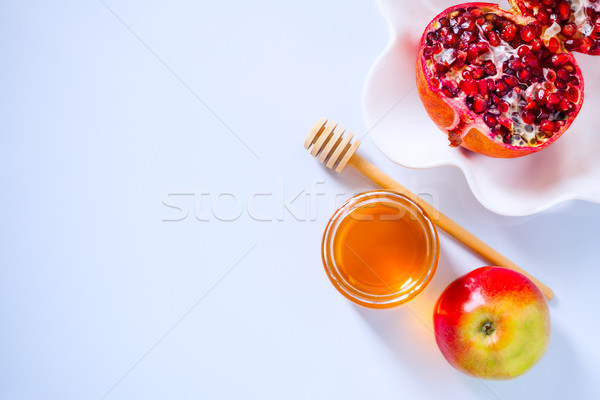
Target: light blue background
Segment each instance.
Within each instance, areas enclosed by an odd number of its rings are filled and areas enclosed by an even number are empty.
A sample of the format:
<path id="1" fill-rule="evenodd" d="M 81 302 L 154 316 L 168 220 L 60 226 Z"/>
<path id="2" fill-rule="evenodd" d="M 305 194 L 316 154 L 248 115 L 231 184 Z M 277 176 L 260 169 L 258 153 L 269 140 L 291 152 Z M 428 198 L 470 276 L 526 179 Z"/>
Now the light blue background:
<path id="1" fill-rule="evenodd" d="M 367 71 L 388 40 L 387 28 L 374 2 L 188 1 L 4 1 L 0 5 L 0 186 L 0 399 L 206 399 L 395 398 L 452 399 L 599 398 L 600 357 L 598 307 L 600 205 L 572 201 L 533 217 L 510 218 L 494 215 L 477 204 L 459 171 L 445 168 L 419 171 L 403 169 L 384 159 L 367 137 L 359 152 L 415 191 L 434 198 L 441 209 L 553 288 L 558 298 L 551 303 L 553 333 L 550 348 L 540 363 L 527 375 L 509 382 L 483 382 L 458 373 L 441 358 L 431 331 L 431 311 L 436 298 L 452 279 L 484 263 L 443 235 L 439 269 L 428 289 L 407 306 L 381 311 L 358 308 L 339 295 L 325 277 L 320 261 L 320 238 L 333 208 L 351 193 L 373 187 L 350 169 L 338 178 L 321 167 L 302 148 L 303 138 L 316 119 L 325 114 L 361 136 L 368 132 L 361 119 L 361 91 Z"/>

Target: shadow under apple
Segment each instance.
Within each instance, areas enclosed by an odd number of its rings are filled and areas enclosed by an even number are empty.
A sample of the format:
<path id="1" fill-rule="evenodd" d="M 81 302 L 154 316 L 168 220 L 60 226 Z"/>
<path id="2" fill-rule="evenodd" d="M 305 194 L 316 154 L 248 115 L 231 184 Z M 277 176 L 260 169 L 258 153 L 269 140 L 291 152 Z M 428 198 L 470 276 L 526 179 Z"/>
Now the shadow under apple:
<path id="1" fill-rule="evenodd" d="M 487 383 L 500 398 L 521 399 L 595 399 L 600 398 L 600 392 L 597 388 L 593 388 L 585 382 L 594 382 L 598 378 L 589 374 L 584 368 L 577 356 L 568 337 L 558 324 L 553 323 L 549 348 L 541 360 L 529 371 L 520 377 L 507 381 L 495 381 Z"/>
<path id="2" fill-rule="evenodd" d="M 466 375 L 456 370 L 444 359 L 435 342 L 432 319 L 433 309 L 437 298 L 449 283 L 463 273 L 456 271 L 450 260 L 442 252 L 436 274 L 424 292 L 408 303 L 391 309 L 376 310 L 354 305 L 356 311 L 394 354 L 400 363 L 398 367 L 399 379 L 417 382 L 435 382 L 435 385 L 423 385 L 424 390 L 430 392 L 432 397 L 439 396 L 439 387 L 447 388 L 448 392 L 466 390 L 471 391 L 475 399 L 507 399 L 568 398 L 577 399 L 600 398 L 600 394 L 590 397 L 589 388 L 585 388 L 586 373 L 578 359 L 568 339 L 561 327 L 553 322 L 550 345 L 547 352 L 537 365 L 520 377 L 506 381 L 493 381 L 477 379 Z M 404 376 L 408 372 L 410 377 Z"/>
<path id="3" fill-rule="evenodd" d="M 438 297 L 448 284 L 462 274 L 455 269 L 449 259 L 442 251 L 435 276 L 425 290 L 409 303 L 394 308 L 380 310 L 367 308 L 355 305 L 355 309 L 394 354 L 403 365 L 399 365 L 398 374 L 404 374 L 408 371 L 414 376 L 407 378 L 414 382 L 435 382 L 435 385 L 429 384 L 423 385 L 423 389 L 430 392 L 432 398 L 439 396 L 439 387 L 445 387 L 448 391 L 459 390 L 465 386 L 476 393 L 473 398 L 491 398 L 488 388 L 480 382 L 458 372 L 447 363 L 438 349 L 434 338 L 432 318 L 433 308 Z M 399 379 L 407 381 L 406 377 L 399 375 Z"/>

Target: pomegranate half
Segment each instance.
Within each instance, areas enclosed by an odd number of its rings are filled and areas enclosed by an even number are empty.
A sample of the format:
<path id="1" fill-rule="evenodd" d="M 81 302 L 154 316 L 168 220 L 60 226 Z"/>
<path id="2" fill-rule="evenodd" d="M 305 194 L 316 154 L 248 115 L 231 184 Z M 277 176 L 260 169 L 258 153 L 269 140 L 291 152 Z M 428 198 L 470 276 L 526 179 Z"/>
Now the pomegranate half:
<path id="1" fill-rule="evenodd" d="M 429 115 L 439 128 L 448 134 L 451 146 L 461 146 L 486 156 L 507 158 L 523 156 L 543 149 L 560 137 L 573 121 L 582 106 L 584 84 L 580 69 L 557 32 L 541 24 L 536 17 L 524 13 L 505 11 L 496 4 L 486 3 L 469 3 L 451 7 L 439 14 L 426 28 L 419 47 L 416 72 L 418 92 Z"/>

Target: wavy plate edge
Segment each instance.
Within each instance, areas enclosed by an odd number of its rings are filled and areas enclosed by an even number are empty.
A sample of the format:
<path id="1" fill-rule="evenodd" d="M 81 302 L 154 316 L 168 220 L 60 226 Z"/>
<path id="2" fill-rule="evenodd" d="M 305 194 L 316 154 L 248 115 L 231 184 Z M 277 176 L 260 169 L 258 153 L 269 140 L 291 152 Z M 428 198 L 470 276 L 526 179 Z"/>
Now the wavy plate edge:
<path id="1" fill-rule="evenodd" d="M 578 200 L 594 203 L 600 203 L 600 199 L 588 194 L 582 194 L 569 191 L 545 201 L 535 207 L 529 207 L 518 210 L 509 211 L 496 207 L 481 193 L 475 180 L 468 167 L 459 160 L 439 160 L 416 164 L 396 160 L 389 156 L 382 148 L 381 144 L 376 135 L 372 135 L 371 139 L 377 148 L 387 159 L 400 166 L 413 169 L 428 169 L 440 167 L 450 167 L 459 168 L 466 180 L 467 184 L 473 195 L 481 205 L 490 211 L 500 215 L 518 217 L 533 215 L 542 212 L 567 201 Z M 363 85 L 361 103 L 363 118 L 369 131 L 380 122 L 381 118 L 377 121 L 368 110 L 367 99 L 368 95 L 372 90 L 375 72 L 390 53 L 398 42 L 399 38 L 397 30 L 383 4 L 383 0 L 376 0 L 378 8 L 388 27 L 389 37 L 387 44 L 381 52 L 375 59 L 370 67 Z M 436 9 L 428 2 L 420 2 L 425 5 L 434 13 Z"/>

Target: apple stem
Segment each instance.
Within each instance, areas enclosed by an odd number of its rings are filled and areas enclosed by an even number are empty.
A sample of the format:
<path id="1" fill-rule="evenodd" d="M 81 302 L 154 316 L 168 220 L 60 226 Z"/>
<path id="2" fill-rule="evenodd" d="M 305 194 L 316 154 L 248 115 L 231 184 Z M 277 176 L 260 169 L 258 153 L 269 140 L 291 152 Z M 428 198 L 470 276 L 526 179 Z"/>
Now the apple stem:
<path id="1" fill-rule="evenodd" d="M 487 321 L 483 323 L 481 327 L 481 332 L 482 332 L 487 336 L 491 335 L 495 330 L 494 324 L 490 321 Z"/>

